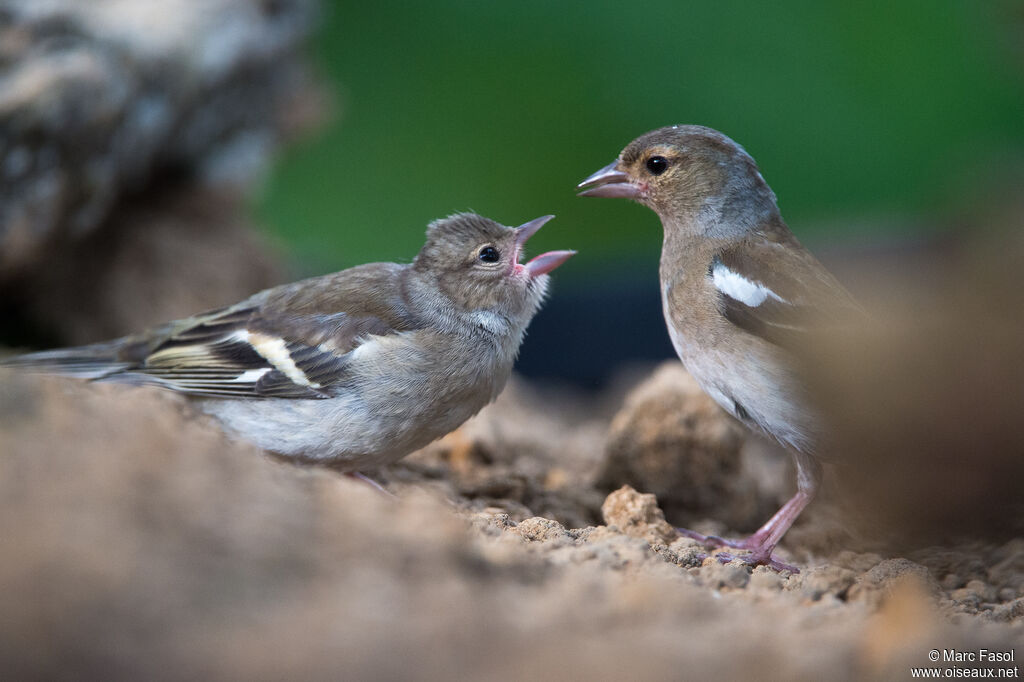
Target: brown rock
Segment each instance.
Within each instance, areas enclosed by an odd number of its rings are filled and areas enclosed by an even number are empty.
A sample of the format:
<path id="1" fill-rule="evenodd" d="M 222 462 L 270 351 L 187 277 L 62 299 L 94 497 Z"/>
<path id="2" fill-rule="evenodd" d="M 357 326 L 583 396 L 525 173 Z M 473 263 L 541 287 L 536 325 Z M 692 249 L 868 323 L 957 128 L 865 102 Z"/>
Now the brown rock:
<path id="1" fill-rule="evenodd" d="M 742 589 L 750 582 L 751 574 L 751 567 L 736 561 L 724 564 L 713 557 L 709 557 L 704 562 L 699 571 L 701 582 L 713 589 Z"/>
<path id="2" fill-rule="evenodd" d="M 750 588 L 754 590 L 775 591 L 781 590 L 783 586 L 783 578 L 778 572 L 765 566 L 756 566 L 751 573 L 749 584 Z"/>
<path id="3" fill-rule="evenodd" d="M 987 575 L 993 584 L 1011 591 L 1018 596 L 1024 596 L 1024 538 L 1018 538 L 1006 543 L 995 552 L 996 563 L 987 570 Z"/>
<path id="4" fill-rule="evenodd" d="M 940 587 L 926 567 L 903 558 L 884 560 L 859 577 L 849 589 L 847 597 L 851 600 L 866 600 L 869 604 L 878 605 L 897 590 L 902 590 L 904 584 L 913 584 L 914 588 L 906 588 L 934 595 L 940 591 Z"/>
<path id="5" fill-rule="evenodd" d="M 925 651 L 936 647 L 940 622 L 932 594 L 923 580 L 916 577 L 913 571 L 907 572 L 904 564 L 890 564 L 884 573 L 897 572 L 903 577 L 889 583 L 884 599 L 877 599 L 875 603 L 879 608 L 869 621 L 869 625 L 860 633 L 861 647 L 859 659 L 871 672 L 861 676 L 865 679 L 898 679 L 904 675 L 881 676 L 876 673 L 885 668 L 892 670 L 903 667 L 904 671 L 908 664 L 923 663 Z M 872 593 L 875 598 L 879 597 L 879 593 Z"/>
<path id="6" fill-rule="evenodd" d="M 606 524 L 618 527 L 624 534 L 645 539 L 650 543 L 670 544 L 678 538 L 678 533 L 665 519 L 662 510 L 658 507 L 656 497 L 652 494 L 641 494 L 629 486 L 624 486 L 609 495 L 602 506 L 602 515 Z"/>
<path id="7" fill-rule="evenodd" d="M 760 522 L 757 485 L 742 467 L 741 450 L 744 440 L 744 428 L 716 405 L 677 361 L 665 363 L 646 381 L 630 393 L 610 426 L 603 465 L 597 483 L 608 490 L 626 484 L 657 496 L 669 515 L 681 525 L 690 519 L 712 518 L 733 527 L 755 526 Z"/>
<path id="8" fill-rule="evenodd" d="M 529 541 L 540 542 L 558 541 L 569 542 L 571 538 L 564 526 L 553 520 L 540 517 L 532 517 L 519 522 L 512 531 Z"/>
<path id="9" fill-rule="evenodd" d="M 263 171 L 277 142 L 295 125 L 295 103 L 315 96 L 300 47 L 314 25 L 314 0 L 175 0 L 158 4 L 103 0 L 93 2 L 8 0 L 0 11 L 0 56 L 4 65 L 0 96 L 0 254 L 0 279 L 42 265 L 54 243 L 75 240 L 101 226 L 122 198 L 138 192 L 160 173 L 182 176 L 182 170 L 209 182 L 248 186 Z"/>
<path id="10" fill-rule="evenodd" d="M 811 567 L 806 569 L 793 579 L 801 594 L 809 600 L 816 601 L 829 594 L 841 599 L 845 598 L 849 589 L 856 581 L 857 575 L 854 571 L 833 565 Z"/>
<path id="11" fill-rule="evenodd" d="M 1009 622 L 1021 619 L 1024 619 L 1024 597 L 1022 597 L 996 607 L 992 613 L 992 619 L 998 622 Z"/>

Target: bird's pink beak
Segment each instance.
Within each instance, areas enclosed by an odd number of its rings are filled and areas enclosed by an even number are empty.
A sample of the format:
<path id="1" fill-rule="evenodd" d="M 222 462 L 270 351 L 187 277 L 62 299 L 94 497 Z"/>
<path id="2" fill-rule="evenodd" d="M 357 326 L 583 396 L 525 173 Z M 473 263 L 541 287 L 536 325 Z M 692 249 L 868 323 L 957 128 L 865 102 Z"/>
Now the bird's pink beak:
<path id="1" fill-rule="evenodd" d="M 518 264 L 519 254 L 528 239 L 534 234 L 545 224 L 555 216 L 547 215 L 536 219 L 515 228 L 516 263 L 515 270 L 523 269 L 530 277 L 536 277 L 551 272 L 575 254 L 577 251 L 568 250 L 547 252 L 539 255 L 524 264 Z"/>
<path id="2" fill-rule="evenodd" d="M 577 196 L 587 196 L 637 199 L 640 195 L 640 188 L 631 182 L 629 176 L 624 172 L 618 169 L 618 162 L 617 160 L 594 173 L 577 185 L 577 189 L 581 190 Z"/>

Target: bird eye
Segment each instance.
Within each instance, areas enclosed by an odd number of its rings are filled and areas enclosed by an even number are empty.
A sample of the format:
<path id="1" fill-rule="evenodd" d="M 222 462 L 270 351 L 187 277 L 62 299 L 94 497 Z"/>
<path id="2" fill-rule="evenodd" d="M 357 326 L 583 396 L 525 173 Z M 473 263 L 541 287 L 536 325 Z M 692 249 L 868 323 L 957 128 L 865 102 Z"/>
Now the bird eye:
<path id="1" fill-rule="evenodd" d="M 491 263 L 497 262 L 500 258 L 500 255 L 497 249 L 492 246 L 485 246 L 480 251 L 478 255 L 479 259 L 484 262 Z"/>
<path id="2" fill-rule="evenodd" d="M 668 167 L 668 160 L 662 156 L 651 156 L 646 162 L 646 169 L 652 174 L 657 176 L 663 173 Z"/>

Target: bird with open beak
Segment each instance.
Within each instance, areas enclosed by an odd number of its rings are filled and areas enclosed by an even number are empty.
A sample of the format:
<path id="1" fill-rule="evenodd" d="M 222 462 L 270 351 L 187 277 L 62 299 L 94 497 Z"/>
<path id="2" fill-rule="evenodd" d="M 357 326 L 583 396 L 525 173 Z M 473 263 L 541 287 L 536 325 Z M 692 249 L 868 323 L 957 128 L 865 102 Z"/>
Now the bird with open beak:
<path id="1" fill-rule="evenodd" d="M 521 264 L 524 243 L 554 216 L 545 216 L 513 228 L 474 214 L 457 214 L 430 224 L 426 242 L 411 264 L 374 263 L 260 292 L 240 303 L 105 343 L 25 355 L 4 361 L 5 366 L 69 375 L 92 380 L 157 386 L 187 395 L 222 424 L 228 432 L 284 456 L 329 463 L 347 472 L 389 464 L 455 429 L 497 396 L 507 381 L 527 327 L 545 297 L 551 272 L 576 252 L 554 250 Z"/>
<path id="2" fill-rule="evenodd" d="M 798 356 L 808 332 L 862 317 L 863 311 L 836 279 L 798 242 L 781 218 L 775 197 L 751 156 L 727 136 L 703 126 L 681 125 L 654 130 L 629 143 L 616 160 L 579 183 L 580 196 L 631 198 L 657 212 L 665 231 L 659 270 L 663 312 L 674 348 L 689 372 L 720 406 L 750 428 L 779 442 L 793 454 L 797 469 L 797 492 L 766 524 L 745 540 L 729 540 L 682 529 L 678 532 L 710 546 L 749 550 L 745 553 L 718 552 L 721 561 L 737 558 L 752 564 L 765 564 L 779 570 L 798 570 L 772 556 L 777 544 L 813 497 L 821 477 L 820 455 L 824 434 L 800 377 Z"/>

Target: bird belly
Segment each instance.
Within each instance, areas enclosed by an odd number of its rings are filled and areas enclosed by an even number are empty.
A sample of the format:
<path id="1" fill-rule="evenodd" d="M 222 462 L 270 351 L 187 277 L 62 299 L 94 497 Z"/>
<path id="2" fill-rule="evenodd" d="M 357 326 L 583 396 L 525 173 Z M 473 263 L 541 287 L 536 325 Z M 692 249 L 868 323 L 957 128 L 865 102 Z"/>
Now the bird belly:
<path id="1" fill-rule="evenodd" d="M 350 395 L 341 395 L 334 398 L 318 400 L 296 399 L 261 399 L 205 400 L 200 403 L 203 410 L 215 417 L 230 434 L 253 443 L 259 447 L 282 455 L 319 460 L 352 461 L 379 458 L 382 454 L 381 439 L 373 437 L 381 430 L 364 403 Z"/>
<path id="2" fill-rule="evenodd" d="M 751 342 L 741 348 L 723 349 L 716 343 L 702 343 L 674 325 L 666 313 L 667 326 L 674 348 L 687 370 L 704 390 L 718 405 L 754 430 L 764 433 L 785 446 L 803 452 L 813 451 L 815 426 L 792 371 L 781 354 L 763 344 Z"/>

